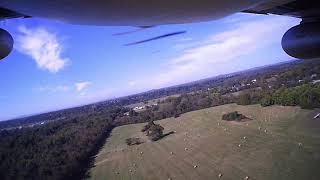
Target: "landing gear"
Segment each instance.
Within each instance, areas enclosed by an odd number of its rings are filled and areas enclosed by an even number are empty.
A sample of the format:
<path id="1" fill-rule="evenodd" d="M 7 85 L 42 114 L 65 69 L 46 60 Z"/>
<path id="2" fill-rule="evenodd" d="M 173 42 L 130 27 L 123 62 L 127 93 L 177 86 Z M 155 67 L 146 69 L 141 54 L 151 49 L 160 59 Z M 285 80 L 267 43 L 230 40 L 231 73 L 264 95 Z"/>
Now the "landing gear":
<path id="1" fill-rule="evenodd" d="M 0 28 L 0 60 L 4 59 L 5 57 L 9 55 L 13 48 L 13 45 L 14 41 L 11 35 L 5 30 Z"/>

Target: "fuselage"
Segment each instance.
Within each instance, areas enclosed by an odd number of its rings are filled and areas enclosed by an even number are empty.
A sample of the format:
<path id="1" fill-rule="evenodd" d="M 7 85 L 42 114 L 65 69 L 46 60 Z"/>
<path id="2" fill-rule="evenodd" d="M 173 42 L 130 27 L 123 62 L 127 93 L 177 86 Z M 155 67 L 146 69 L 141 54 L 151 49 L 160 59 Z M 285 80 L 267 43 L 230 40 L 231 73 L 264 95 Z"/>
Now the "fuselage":
<path id="1" fill-rule="evenodd" d="M 117 26 L 150 26 L 166 24 L 175 24 L 197 22 L 215 20 L 246 9 L 264 1 L 262 0 L 89 0 L 56 0 L 52 1 L 40 0 L 2 0 L 0 3 L 0 7 L 6 8 L 28 16 L 44 18 L 57 20 L 73 24 Z"/>

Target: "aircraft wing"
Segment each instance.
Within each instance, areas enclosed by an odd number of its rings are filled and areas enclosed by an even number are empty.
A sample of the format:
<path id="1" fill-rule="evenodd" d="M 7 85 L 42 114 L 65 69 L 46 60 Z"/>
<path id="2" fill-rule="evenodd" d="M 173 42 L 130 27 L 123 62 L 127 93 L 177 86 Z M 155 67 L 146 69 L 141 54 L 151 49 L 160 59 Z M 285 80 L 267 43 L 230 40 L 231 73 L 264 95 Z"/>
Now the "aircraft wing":
<path id="1" fill-rule="evenodd" d="M 254 6 L 251 7 L 241 12 L 259 14 L 273 14 L 285 16 L 289 16 L 304 19 L 318 19 L 320 16 L 320 1 L 310 0 L 294 0 L 296 1 L 288 0 L 268 0 L 270 1 L 263 2 Z"/>
<path id="2" fill-rule="evenodd" d="M 96 25 L 111 26 L 135 26 L 139 27 L 144 26 L 150 26 L 170 24 L 176 24 L 198 22 L 218 19 L 247 9 L 260 3 L 266 0 L 89 0 L 18 0 L 0 0 L 0 7 L 5 11 L 9 11 L 9 14 L 0 14 L 0 18 L 5 18 L 11 15 L 18 16 L 27 16 L 44 18 L 56 20 L 74 24 Z"/>

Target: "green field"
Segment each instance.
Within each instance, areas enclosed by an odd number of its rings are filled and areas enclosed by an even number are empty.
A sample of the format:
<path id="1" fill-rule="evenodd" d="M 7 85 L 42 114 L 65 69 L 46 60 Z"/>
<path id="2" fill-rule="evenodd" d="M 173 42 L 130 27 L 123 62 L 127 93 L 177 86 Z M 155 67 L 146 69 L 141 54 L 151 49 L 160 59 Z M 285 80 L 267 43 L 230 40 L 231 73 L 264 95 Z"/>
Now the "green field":
<path id="1" fill-rule="evenodd" d="M 165 128 L 165 132 L 176 131 L 175 133 L 155 142 L 149 142 L 136 146 L 129 146 L 125 145 L 125 139 L 131 137 L 145 137 L 140 131 L 144 124 L 127 125 L 115 128 L 95 160 L 95 165 L 90 172 L 91 179 L 110 179 L 165 180 L 169 179 L 173 180 L 236 179 L 252 179 L 279 180 L 283 179 L 290 180 L 320 180 L 320 119 L 312 119 L 320 110 L 302 110 L 297 107 L 272 106 L 263 108 L 259 105 L 241 106 L 230 104 L 186 113 L 175 119 L 171 118 L 157 121 Z M 223 121 L 220 117 L 225 113 L 236 110 L 253 120 L 239 123 Z"/>

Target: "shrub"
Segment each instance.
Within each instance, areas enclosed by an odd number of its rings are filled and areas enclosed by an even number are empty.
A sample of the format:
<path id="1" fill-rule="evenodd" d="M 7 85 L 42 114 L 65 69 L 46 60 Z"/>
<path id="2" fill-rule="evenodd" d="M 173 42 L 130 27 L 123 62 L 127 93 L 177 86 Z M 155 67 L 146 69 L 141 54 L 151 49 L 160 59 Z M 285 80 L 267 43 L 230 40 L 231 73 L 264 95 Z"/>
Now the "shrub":
<path id="1" fill-rule="evenodd" d="M 156 141 L 162 138 L 163 136 L 163 132 L 164 128 L 161 125 L 157 124 L 156 124 L 152 121 L 150 121 L 147 125 L 146 124 L 142 130 L 142 132 L 145 132 L 146 134 L 146 136 L 148 136 L 150 140 L 155 141 Z"/>
<path id="2" fill-rule="evenodd" d="M 133 145 L 138 145 L 143 143 L 143 141 L 139 138 L 129 138 L 127 139 L 126 140 L 126 144 L 130 146 Z"/>
<path id="3" fill-rule="evenodd" d="M 225 114 L 222 116 L 222 120 L 233 121 L 241 121 L 241 120 L 246 118 L 244 115 L 240 114 L 236 111 L 232 112 Z"/>
<path id="4" fill-rule="evenodd" d="M 250 105 L 251 103 L 251 98 L 249 93 L 242 93 L 239 95 L 239 99 L 237 103 L 239 105 Z"/>
<path id="5" fill-rule="evenodd" d="M 260 101 L 261 106 L 264 107 L 274 105 L 275 102 L 274 101 L 271 95 L 267 94 L 265 95 L 264 95 Z"/>

